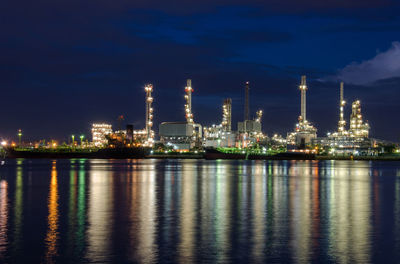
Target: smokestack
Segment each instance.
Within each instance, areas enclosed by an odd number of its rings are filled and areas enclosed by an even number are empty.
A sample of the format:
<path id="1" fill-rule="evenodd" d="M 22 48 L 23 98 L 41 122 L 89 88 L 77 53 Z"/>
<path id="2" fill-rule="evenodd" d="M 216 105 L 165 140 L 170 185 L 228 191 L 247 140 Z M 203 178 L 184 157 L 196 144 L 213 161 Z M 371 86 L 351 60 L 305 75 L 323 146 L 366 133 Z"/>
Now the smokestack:
<path id="1" fill-rule="evenodd" d="M 342 135 L 346 133 L 345 129 L 346 123 L 345 119 L 344 118 L 344 109 L 346 101 L 345 103 L 344 99 L 344 85 L 342 81 L 340 84 L 340 112 L 340 116 L 338 124 L 338 129 L 339 135 Z"/>
<path id="2" fill-rule="evenodd" d="M 306 81 L 306 77 L 304 74 L 301 78 L 301 86 L 300 84 L 299 88 L 301 91 L 301 119 L 304 121 L 306 121 L 306 94 L 307 88 Z"/>
<path id="3" fill-rule="evenodd" d="M 344 100 L 344 84 L 342 81 L 340 84 L 340 103 L 342 104 Z"/>
<path id="4" fill-rule="evenodd" d="M 248 80 L 245 84 L 245 106 L 244 117 L 244 121 L 251 119 L 249 117 L 249 82 Z"/>

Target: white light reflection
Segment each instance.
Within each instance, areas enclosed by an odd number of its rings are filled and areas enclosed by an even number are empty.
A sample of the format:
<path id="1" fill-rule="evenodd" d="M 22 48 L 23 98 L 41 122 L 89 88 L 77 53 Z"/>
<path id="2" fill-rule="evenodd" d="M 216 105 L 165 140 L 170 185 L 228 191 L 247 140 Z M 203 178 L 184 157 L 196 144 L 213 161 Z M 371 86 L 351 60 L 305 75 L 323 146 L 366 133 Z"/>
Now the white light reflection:
<path id="1" fill-rule="evenodd" d="M 86 257 L 92 262 L 105 262 L 110 261 L 108 252 L 111 251 L 110 245 L 113 220 L 113 197 L 112 193 L 113 183 L 113 178 L 111 172 L 110 174 L 112 160 L 108 161 L 102 161 L 106 163 L 101 165 L 95 160 L 89 160 L 91 169 L 89 174 L 88 213 L 88 218 L 87 241 L 88 245 Z"/>
<path id="2" fill-rule="evenodd" d="M 140 175 L 135 175 L 134 184 L 138 185 L 134 193 L 138 193 L 138 213 L 140 217 L 138 224 L 138 235 L 138 256 L 142 263 L 154 263 L 157 258 L 155 241 L 156 225 L 156 175 L 155 170 L 156 160 L 148 160 L 142 168 Z"/>
<path id="3" fill-rule="evenodd" d="M 197 172 L 196 161 L 186 160 L 181 162 L 183 162 L 183 166 L 182 168 L 184 172 L 182 176 L 182 182 L 180 190 L 181 195 L 182 199 L 182 203 L 180 209 L 180 223 L 181 227 L 179 232 L 180 236 L 180 242 L 178 246 L 179 250 L 179 257 L 180 263 L 185 263 L 194 262 L 195 252 L 196 254 L 195 241 L 195 234 L 196 212 L 197 182 Z"/>

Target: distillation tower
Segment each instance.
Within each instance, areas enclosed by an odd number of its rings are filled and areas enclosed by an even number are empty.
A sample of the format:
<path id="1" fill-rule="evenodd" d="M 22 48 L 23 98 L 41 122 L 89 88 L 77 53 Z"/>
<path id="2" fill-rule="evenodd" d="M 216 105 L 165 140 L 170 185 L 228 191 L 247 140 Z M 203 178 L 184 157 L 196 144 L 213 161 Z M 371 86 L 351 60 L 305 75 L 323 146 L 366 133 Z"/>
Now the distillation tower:
<path id="1" fill-rule="evenodd" d="M 187 84 L 185 88 L 185 93 L 186 91 L 185 97 L 184 95 L 186 101 L 185 108 L 185 114 L 186 120 L 188 124 L 193 124 L 192 104 L 192 95 L 193 89 L 191 83 L 191 79 L 187 79 Z"/>
<path id="2" fill-rule="evenodd" d="M 231 125 L 232 107 L 232 99 L 230 98 L 228 98 L 224 100 L 223 105 L 223 111 L 222 126 L 224 131 L 226 132 L 230 132 L 231 130 Z"/>
<path id="3" fill-rule="evenodd" d="M 222 111 L 222 122 L 217 125 L 213 124 L 212 126 L 208 127 L 204 127 L 204 131 L 203 146 L 206 147 L 234 147 L 236 142 L 236 133 L 232 131 L 231 119 L 232 119 L 232 98 L 227 98 L 223 100 Z"/>
<path id="4" fill-rule="evenodd" d="M 149 84 L 145 86 L 146 98 L 146 116 L 145 121 L 146 119 L 146 125 L 145 129 L 146 133 L 146 144 L 148 145 L 152 145 L 154 141 L 154 132 L 152 131 L 153 121 L 153 110 L 152 106 L 153 98 L 152 96 L 153 86 L 152 84 Z"/>
<path id="5" fill-rule="evenodd" d="M 359 100 L 357 100 L 352 103 L 352 113 L 350 117 L 350 127 L 349 131 L 351 137 L 362 137 L 367 138 L 369 134 L 369 131 L 370 127 L 368 123 L 364 123 L 363 120 L 361 112 L 361 104 Z"/>
<path id="6" fill-rule="evenodd" d="M 338 125 L 338 131 L 330 135 L 330 137 L 339 138 L 348 138 L 346 137 L 355 138 L 368 138 L 369 132 L 369 128 L 370 128 L 368 123 L 364 123 L 361 112 L 361 103 L 358 99 L 352 103 L 352 112 L 350 116 L 350 126 L 349 130 L 346 130 L 346 121 L 344 117 L 344 108 L 346 103 L 344 99 L 344 86 L 342 81 L 340 84 L 340 109 Z"/>
<path id="7" fill-rule="evenodd" d="M 359 100 L 354 101 L 352 104 L 352 112 L 350 116 L 350 129 L 345 128 L 347 123 L 344 116 L 344 110 L 346 103 L 344 99 L 344 85 L 342 81 L 340 85 L 339 118 L 337 131 L 333 133 L 328 133 L 328 137 L 324 138 L 322 137 L 317 139 L 314 143 L 319 144 L 319 145 L 332 148 L 330 153 L 352 154 L 356 154 L 360 151 L 367 151 L 372 145 L 372 141 L 368 139 L 369 131 L 369 124 L 363 122 L 361 111 L 361 104 Z"/>
<path id="8" fill-rule="evenodd" d="M 184 96 L 186 101 L 185 108 L 185 115 L 187 124 L 192 127 L 193 131 L 193 138 L 192 138 L 195 143 L 196 146 L 200 146 L 201 142 L 200 142 L 202 135 L 202 126 L 199 124 L 194 123 L 194 119 L 192 111 L 192 93 L 193 91 L 191 79 L 187 79 L 187 84 L 185 88 L 185 96 Z"/>

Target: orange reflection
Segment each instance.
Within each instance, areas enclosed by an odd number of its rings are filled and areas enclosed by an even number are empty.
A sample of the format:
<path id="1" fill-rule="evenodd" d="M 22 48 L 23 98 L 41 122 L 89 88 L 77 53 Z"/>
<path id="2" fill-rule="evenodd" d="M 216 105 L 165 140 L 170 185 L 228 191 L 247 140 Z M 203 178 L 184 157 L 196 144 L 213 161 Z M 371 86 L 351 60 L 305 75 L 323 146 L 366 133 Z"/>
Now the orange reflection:
<path id="1" fill-rule="evenodd" d="M 57 255 L 57 242 L 59 233 L 58 232 L 58 221 L 59 217 L 58 206 L 58 191 L 57 178 L 56 161 L 53 161 L 51 173 L 50 192 L 49 191 L 48 208 L 49 212 L 48 219 L 48 229 L 47 234 L 45 239 L 46 247 L 46 262 L 51 263 L 55 262 L 53 258 Z"/>
<path id="2" fill-rule="evenodd" d="M 1 180 L 0 183 L 0 261 L 5 258 L 4 254 L 7 248 L 8 241 L 7 240 L 7 235 L 8 213 L 8 200 L 7 196 L 8 186 L 7 182 L 5 180 Z"/>

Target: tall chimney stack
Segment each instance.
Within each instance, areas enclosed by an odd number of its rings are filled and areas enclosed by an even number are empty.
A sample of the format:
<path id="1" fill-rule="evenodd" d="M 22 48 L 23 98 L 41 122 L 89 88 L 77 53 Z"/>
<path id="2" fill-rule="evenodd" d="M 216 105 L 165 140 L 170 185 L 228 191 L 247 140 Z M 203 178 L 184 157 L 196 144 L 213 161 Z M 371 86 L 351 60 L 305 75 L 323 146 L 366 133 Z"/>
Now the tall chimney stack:
<path id="1" fill-rule="evenodd" d="M 249 82 L 248 80 L 245 84 L 245 106 L 244 117 L 244 121 L 248 120 L 250 119 L 249 114 Z"/>
<path id="2" fill-rule="evenodd" d="M 301 86 L 300 84 L 299 88 L 301 92 L 301 119 L 304 121 L 306 121 L 306 94 L 307 88 L 306 81 L 306 77 L 304 74 L 301 78 Z"/>

